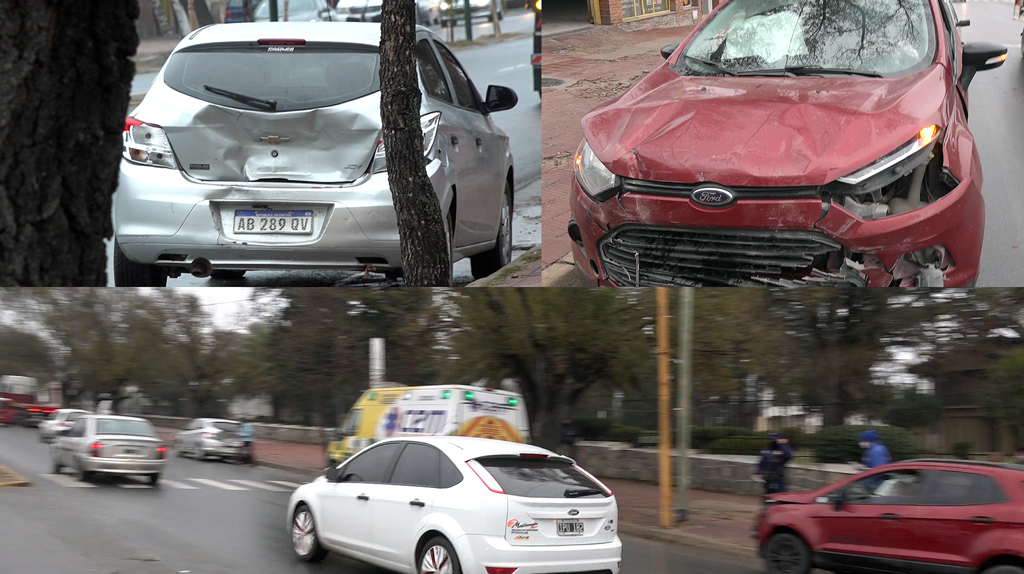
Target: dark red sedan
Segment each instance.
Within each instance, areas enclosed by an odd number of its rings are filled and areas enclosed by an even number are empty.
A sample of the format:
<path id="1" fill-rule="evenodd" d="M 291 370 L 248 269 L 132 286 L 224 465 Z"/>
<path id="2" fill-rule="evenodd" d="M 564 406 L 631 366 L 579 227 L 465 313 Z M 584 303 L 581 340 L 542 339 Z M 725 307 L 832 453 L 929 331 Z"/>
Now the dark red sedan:
<path id="1" fill-rule="evenodd" d="M 812 567 L 837 572 L 979 574 L 1024 574 L 1024 465 L 946 460 L 920 460 L 887 465 L 812 492 L 770 495 L 756 527 L 761 556 L 765 559 L 769 574 L 806 574 Z"/>
<path id="2" fill-rule="evenodd" d="M 778 285 L 967 286 L 977 281 L 985 218 L 980 160 L 967 120 L 967 89 L 976 71 L 997 67 L 1006 59 L 1006 47 L 989 43 L 961 44 L 959 22 L 948 0 L 727 0 L 680 44 L 661 50 L 667 61 L 627 92 L 590 112 L 581 120 L 585 138 L 576 154 L 569 230 L 577 268 L 584 284 L 619 286 L 684 285 Z"/>

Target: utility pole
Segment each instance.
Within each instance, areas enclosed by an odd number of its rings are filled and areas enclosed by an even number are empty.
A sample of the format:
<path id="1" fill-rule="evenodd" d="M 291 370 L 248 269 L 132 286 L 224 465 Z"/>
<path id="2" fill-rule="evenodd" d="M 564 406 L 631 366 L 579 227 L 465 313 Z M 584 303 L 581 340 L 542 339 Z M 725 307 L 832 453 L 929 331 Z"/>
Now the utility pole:
<path id="1" fill-rule="evenodd" d="M 278 0 L 269 0 L 269 17 L 270 21 L 274 22 L 278 22 Z"/>
<path id="2" fill-rule="evenodd" d="M 470 0 L 464 0 L 464 14 L 465 24 L 466 40 L 470 42 L 473 40 L 472 33 L 472 18 L 471 13 Z"/>
<path id="3" fill-rule="evenodd" d="M 672 503 L 671 432 L 671 390 L 669 384 L 669 361 L 670 350 L 668 322 L 669 314 L 668 291 L 666 287 L 656 287 L 657 314 L 656 319 L 657 351 L 657 373 L 659 416 L 659 435 L 660 439 L 659 460 L 660 516 L 661 526 L 666 528 L 672 526 L 673 522 L 671 514 Z"/>
<path id="4" fill-rule="evenodd" d="M 684 521 L 688 520 L 689 498 L 689 490 L 691 482 L 689 461 L 687 456 L 691 442 L 692 352 L 694 287 L 682 287 L 680 291 L 679 334 L 679 356 L 677 374 L 677 418 L 679 458 L 677 472 L 676 521 Z"/>

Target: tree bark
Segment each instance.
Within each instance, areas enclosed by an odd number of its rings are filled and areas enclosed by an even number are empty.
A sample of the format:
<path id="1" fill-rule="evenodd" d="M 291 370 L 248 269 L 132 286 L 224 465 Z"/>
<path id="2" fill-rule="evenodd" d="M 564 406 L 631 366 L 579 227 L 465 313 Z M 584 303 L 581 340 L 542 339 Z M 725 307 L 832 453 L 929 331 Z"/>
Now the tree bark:
<path id="1" fill-rule="evenodd" d="M 139 13 L 138 0 L 110 0 L 76 3 L 73 9 L 59 0 L 33 0 L 25 2 L 6 2 L 0 28 L 0 146 L 4 151 L 0 156 L 0 286 L 102 286 L 106 284 L 106 248 L 102 239 L 112 236 L 111 211 L 113 194 L 117 185 L 124 122 L 135 65 L 131 58 L 139 44 L 134 22 Z"/>
<path id="2" fill-rule="evenodd" d="M 426 172 L 420 123 L 421 96 L 418 85 L 415 62 L 415 24 L 416 4 L 414 0 L 384 0 L 383 7 L 380 48 L 381 62 L 381 112 L 389 182 L 398 222 L 405 283 L 410 286 L 449 286 L 451 282 L 450 250 L 438 199 Z"/>

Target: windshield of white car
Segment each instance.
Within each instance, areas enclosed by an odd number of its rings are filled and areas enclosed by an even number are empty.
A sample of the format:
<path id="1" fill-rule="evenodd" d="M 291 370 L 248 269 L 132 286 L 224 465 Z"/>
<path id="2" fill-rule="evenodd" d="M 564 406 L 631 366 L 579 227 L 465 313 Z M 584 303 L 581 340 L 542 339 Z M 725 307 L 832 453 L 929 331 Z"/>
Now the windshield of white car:
<path id="1" fill-rule="evenodd" d="M 105 419 L 101 418 L 96 421 L 96 435 L 131 435 L 156 438 L 156 434 L 152 425 L 147 421 L 141 420 L 119 419 Z"/>
<path id="2" fill-rule="evenodd" d="M 506 494 L 534 498 L 575 498 L 589 496 L 608 496 L 601 488 L 567 461 L 560 459 L 532 459 L 516 457 L 485 457 L 477 460 L 499 483 Z"/>
<path id="3" fill-rule="evenodd" d="M 682 75 L 798 75 L 863 75 L 897 76 L 924 69 L 934 60 L 936 42 L 933 17 L 930 6 L 925 0 L 731 0 L 707 21 L 685 48 L 673 68 Z"/>
<path id="4" fill-rule="evenodd" d="M 164 82 L 174 90 L 203 101 L 228 107 L 274 113 L 334 106 L 366 96 L 379 90 L 379 54 L 376 46 L 321 42 L 301 45 L 258 45 L 254 43 L 209 44 L 178 51 L 172 55 L 164 72 Z"/>

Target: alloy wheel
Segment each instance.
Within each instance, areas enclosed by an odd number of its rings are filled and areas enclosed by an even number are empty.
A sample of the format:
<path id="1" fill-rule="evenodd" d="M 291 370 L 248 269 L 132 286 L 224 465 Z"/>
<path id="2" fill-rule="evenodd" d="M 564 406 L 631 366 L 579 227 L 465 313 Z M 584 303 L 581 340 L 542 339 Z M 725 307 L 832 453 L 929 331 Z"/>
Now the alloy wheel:
<path id="1" fill-rule="evenodd" d="M 789 574 L 796 574 L 801 572 L 803 562 L 803 558 L 799 548 L 792 542 L 788 540 L 782 540 L 773 545 L 768 553 L 767 560 L 771 566 L 771 571 Z"/>
<path id="2" fill-rule="evenodd" d="M 420 574 L 453 574 L 454 570 L 451 558 L 445 548 L 439 545 L 435 545 L 430 547 L 423 556 L 420 568 Z"/>
<path id="3" fill-rule="evenodd" d="M 308 555 L 312 550 L 316 534 L 312 517 L 308 509 L 303 509 L 296 514 L 293 520 L 292 529 L 292 536 L 293 548 L 298 555 L 303 556 Z"/>
<path id="4" fill-rule="evenodd" d="M 499 242 L 501 242 L 501 265 L 503 266 L 511 262 L 512 245 L 511 228 L 511 211 L 508 194 L 506 193 L 503 198 L 502 205 Z"/>

